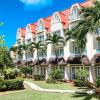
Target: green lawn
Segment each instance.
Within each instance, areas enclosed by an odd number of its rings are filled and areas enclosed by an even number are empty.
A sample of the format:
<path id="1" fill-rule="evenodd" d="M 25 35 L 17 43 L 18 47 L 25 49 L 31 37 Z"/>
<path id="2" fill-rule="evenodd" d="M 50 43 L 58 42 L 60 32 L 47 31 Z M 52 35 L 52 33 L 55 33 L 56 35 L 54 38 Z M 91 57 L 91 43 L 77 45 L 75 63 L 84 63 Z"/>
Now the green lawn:
<path id="1" fill-rule="evenodd" d="M 31 79 L 27 79 L 25 80 L 30 81 L 34 83 L 43 88 L 48 89 L 57 89 L 70 90 L 74 90 L 81 91 L 85 91 L 87 89 L 79 89 L 79 88 L 74 86 L 70 83 L 59 83 L 55 84 L 51 83 L 47 83 L 44 81 L 34 81 Z"/>
<path id="2" fill-rule="evenodd" d="M 23 91 L 19 91 L 18 93 L 18 91 L 13 93 L 5 94 L 0 96 L 0 100 L 95 100 L 97 100 L 93 98 L 91 99 L 91 97 L 84 95 L 86 96 L 81 95 L 69 94 L 53 93 L 45 93 L 34 91 L 29 88 L 28 88 Z"/>
<path id="3" fill-rule="evenodd" d="M 80 94 L 73 94 L 65 93 L 67 94 L 63 93 L 47 93 L 35 91 L 31 89 L 26 85 L 25 87 L 27 88 L 25 90 L 13 91 L 11 92 L 7 91 L 9 92 L 0 93 L 0 100 L 98 100 L 94 98 L 92 98 L 92 97 L 85 94 L 86 95 Z M 30 81 L 35 83 L 40 86 L 44 88 L 48 88 L 61 89 L 68 89 L 73 90 L 78 88 L 74 87 L 70 84 L 65 84 L 67 83 L 61 84 L 48 84 L 43 81 L 37 81 L 29 80 L 29 79 L 26 81 Z"/>

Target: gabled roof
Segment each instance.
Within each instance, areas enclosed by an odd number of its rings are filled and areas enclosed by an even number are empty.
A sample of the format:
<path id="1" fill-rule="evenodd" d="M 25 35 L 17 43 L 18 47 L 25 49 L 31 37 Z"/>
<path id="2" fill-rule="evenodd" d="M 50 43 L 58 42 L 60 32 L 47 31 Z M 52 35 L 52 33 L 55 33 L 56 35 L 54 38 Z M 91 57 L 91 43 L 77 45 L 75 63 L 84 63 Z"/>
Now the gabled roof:
<path id="1" fill-rule="evenodd" d="M 67 28 L 69 24 L 69 19 L 70 13 L 70 9 L 66 9 L 68 10 L 65 10 L 61 12 L 59 12 L 59 14 L 61 21 L 63 25 L 63 28 Z"/>
<path id="2" fill-rule="evenodd" d="M 36 25 L 34 24 L 29 24 L 32 34 L 33 33 L 37 32 L 36 31 Z"/>
<path id="3" fill-rule="evenodd" d="M 44 26 L 48 34 L 49 31 L 50 33 L 50 29 L 51 19 L 52 17 L 50 16 L 46 18 L 43 18 L 43 20 Z"/>

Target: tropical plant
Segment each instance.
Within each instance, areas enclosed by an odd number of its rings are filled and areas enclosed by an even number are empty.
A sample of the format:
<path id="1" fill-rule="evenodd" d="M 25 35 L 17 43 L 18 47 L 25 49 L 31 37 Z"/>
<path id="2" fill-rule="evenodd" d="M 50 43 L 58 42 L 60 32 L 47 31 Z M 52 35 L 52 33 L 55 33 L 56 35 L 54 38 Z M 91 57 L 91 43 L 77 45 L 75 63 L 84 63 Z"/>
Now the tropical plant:
<path id="1" fill-rule="evenodd" d="M 41 41 L 37 41 L 39 42 L 32 42 L 29 46 L 29 48 L 32 52 L 32 50 L 35 51 L 36 50 L 37 52 L 38 64 L 39 67 L 39 52 L 41 52 L 41 51 L 45 53 L 46 55 L 45 47 L 44 43 L 43 45 Z"/>
<path id="2" fill-rule="evenodd" d="M 25 56 L 26 54 L 25 58 L 26 56 L 26 62 L 28 67 L 27 58 L 27 54 L 29 50 L 29 45 L 24 43 L 22 46 L 21 44 L 19 48 L 21 49 L 22 53 L 23 54 L 25 50 Z"/>
<path id="3" fill-rule="evenodd" d="M 22 57 L 23 55 L 22 46 L 20 45 L 18 46 L 14 46 L 10 48 L 10 51 L 13 51 L 16 55 L 16 59 L 18 60 L 17 56 L 18 58 L 18 56 Z"/>
<path id="4" fill-rule="evenodd" d="M 58 34 L 52 34 L 54 35 L 50 35 L 46 41 L 48 46 L 48 44 L 52 44 L 54 55 L 55 53 L 56 58 L 58 58 L 58 56 L 57 49 L 58 49 L 60 45 L 64 45 L 64 41 L 63 37 L 56 35 Z M 58 61 L 57 62 L 58 64 Z"/>
<path id="5" fill-rule="evenodd" d="M 12 59 L 10 55 L 10 53 L 8 49 L 7 48 L 7 47 L 2 46 L 4 47 L 0 47 L 0 69 L 2 74 L 4 69 L 4 68 L 13 67 L 14 67 Z"/>

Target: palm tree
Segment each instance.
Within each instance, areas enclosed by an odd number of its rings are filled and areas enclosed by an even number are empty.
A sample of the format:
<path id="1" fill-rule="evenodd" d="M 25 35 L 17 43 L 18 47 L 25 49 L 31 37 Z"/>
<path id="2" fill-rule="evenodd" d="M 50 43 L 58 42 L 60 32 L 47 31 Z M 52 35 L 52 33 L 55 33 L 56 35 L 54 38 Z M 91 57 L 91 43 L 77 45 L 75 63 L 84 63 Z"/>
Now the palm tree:
<path id="1" fill-rule="evenodd" d="M 28 66 L 27 59 L 27 54 L 29 50 L 29 44 L 25 44 L 25 43 L 21 45 L 20 44 L 20 48 L 23 53 L 24 53 L 25 50 L 25 56 L 26 58 L 25 59 Z"/>
<path id="2" fill-rule="evenodd" d="M 58 58 L 57 60 L 58 57 L 57 50 L 59 47 L 59 45 L 64 45 L 64 38 L 57 35 L 58 34 L 52 34 L 54 35 L 50 35 L 48 39 L 45 41 L 47 41 L 47 45 L 50 44 L 52 44 L 54 54 L 55 54 L 57 61 L 57 65 L 58 63 Z M 59 66 L 59 65 L 58 64 L 58 66 Z"/>
<path id="3" fill-rule="evenodd" d="M 41 43 L 43 42 L 40 41 L 38 42 L 32 42 L 29 47 L 29 48 L 31 51 L 35 51 L 36 49 L 37 53 L 38 63 L 38 68 L 39 66 L 39 52 L 41 51 L 45 53 L 46 53 L 45 48 L 44 50 L 45 45 Z"/>
<path id="4" fill-rule="evenodd" d="M 86 43 L 86 37 L 85 33 L 86 35 L 86 30 L 82 27 L 78 27 L 76 28 L 77 27 L 70 29 L 72 30 L 67 29 L 65 33 L 66 37 L 65 43 L 66 42 L 70 39 L 74 39 L 76 44 L 78 47 L 80 51 L 81 59 L 81 63 L 82 61 L 83 52 L 85 51 Z M 85 35 L 85 36 L 84 37 L 84 35 Z M 83 63 L 82 64 L 83 66 Z"/>
<path id="5" fill-rule="evenodd" d="M 20 45 L 18 46 L 14 46 L 10 48 L 10 51 L 12 51 L 16 54 L 14 55 L 18 55 L 16 57 L 18 56 L 22 57 L 23 56 L 23 52 L 21 46 Z M 18 58 L 17 59 L 18 61 Z"/>

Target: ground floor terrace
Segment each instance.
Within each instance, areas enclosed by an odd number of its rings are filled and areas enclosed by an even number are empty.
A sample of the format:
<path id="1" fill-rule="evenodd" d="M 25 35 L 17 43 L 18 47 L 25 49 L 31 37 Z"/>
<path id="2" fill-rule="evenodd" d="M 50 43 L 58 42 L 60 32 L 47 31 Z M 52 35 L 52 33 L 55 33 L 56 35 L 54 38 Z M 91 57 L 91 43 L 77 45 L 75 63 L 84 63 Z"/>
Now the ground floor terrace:
<path id="1" fill-rule="evenodd" d="M 86 56 L 82 56 L 81 58 L 81 56 L 71 57 L 68 58 L 66 62 L 63 57 L 61 58 L 50 58 L 47 62 L 45 58 L 38 61 L 38 60 L 33 61 L 35 62 L 31 61 L 25 62 L 21 62 L 21 61 L 17 63 L 18 66 L 25 65 L 23 64 L 30 65 L 33 67 L 33 73 L 34 75 L 38 75 L 43 76 L 45 80 L 49 78 L 49 75 L 53 70 L 58 68 L 59 66 L 59 68 L 62 72 L 63 76 L 63 80 L 66 81 L 74 80 L 77 79 L 77 73 L 79 69 L 83 69 L 87 71 L 88 72 L 88 76 L 87 79 L 91 82 L 93 83 L 95 81 L 96 77 L 99 77 L 100 75 L 100 57 L 99 55 L 95 55 L 93 59 L 90 62 Z"/>

